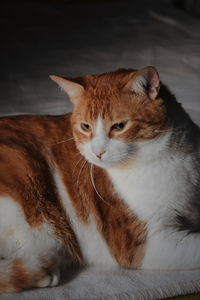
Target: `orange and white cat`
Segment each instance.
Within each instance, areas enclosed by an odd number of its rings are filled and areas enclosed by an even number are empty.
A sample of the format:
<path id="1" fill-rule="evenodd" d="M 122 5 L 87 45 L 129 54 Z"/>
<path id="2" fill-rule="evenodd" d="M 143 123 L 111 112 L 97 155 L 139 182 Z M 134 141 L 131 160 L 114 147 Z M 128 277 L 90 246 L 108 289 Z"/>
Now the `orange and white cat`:
<path id="1" fill-rule="evenodd" d="M 129 268 L 158 269 L 191 269 L 200 267 L 200 130 L 191 120 L 164 85 L 160 82 L 158 72 L 152 67 L 147 67 L 138 71 L 130 70 L 118 70 L 114 72 L 98 75 L 93 75 L 72 79 L 56 76 L 51 76 L 67 93 L 74 105 L 73 112 L 62 116 L 17 116 L 0 118 L 0 292 L 18 291 L 33 287 L 53 286 L 58 284 L 60 265 L 74 263 L 104 265 L 108 267 L 122 266 Z"/>

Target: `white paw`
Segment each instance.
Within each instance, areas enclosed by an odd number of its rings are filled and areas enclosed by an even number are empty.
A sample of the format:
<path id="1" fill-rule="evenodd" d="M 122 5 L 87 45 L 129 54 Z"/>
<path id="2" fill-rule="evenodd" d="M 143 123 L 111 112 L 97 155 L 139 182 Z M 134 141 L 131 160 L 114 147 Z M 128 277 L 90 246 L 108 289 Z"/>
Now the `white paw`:
<path id="1" fill-rule="evenodd" d="M 38 287 L 46 287 L 50 286 L 51 282 L 51 275 L 48 275 L 44 277 L 38 281 L 37 281 L 35 286 Z"/>
<path id="2" fill-rule="evenodd" d="M 54 286 L 58 285 L 60 278 L 60 272 L 58 271 L 56 271 L 44 277 L 36 283 L 36 286 L 39 287 L 45 287 Z"/>
<path id="3" fill-rule="evenodd" d="M 61 272 L 57 271 L 51 274 L 51 285 L 49 286 L 57 286 L 59 282 L 60 278 L 60 273 Z"/>

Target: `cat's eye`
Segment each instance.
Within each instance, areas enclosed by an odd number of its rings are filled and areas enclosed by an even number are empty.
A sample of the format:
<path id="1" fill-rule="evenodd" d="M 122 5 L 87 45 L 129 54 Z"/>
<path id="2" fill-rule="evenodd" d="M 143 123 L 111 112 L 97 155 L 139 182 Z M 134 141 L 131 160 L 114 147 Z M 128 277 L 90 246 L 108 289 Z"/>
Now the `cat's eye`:
<path id="1" fill-rule="evenodd" d="M 111 126 L 111 130 L 119 131 L 123 130 L 126 124 L 126 122 L 119 122 L 121 123 L 116 123 Z"/>
<path id="2" fill-rule="evenodd" d="M 91 129 L 90 125 L 86 123 L 81 123 L 81 129 L 86 132 L 89 132 Z"/>

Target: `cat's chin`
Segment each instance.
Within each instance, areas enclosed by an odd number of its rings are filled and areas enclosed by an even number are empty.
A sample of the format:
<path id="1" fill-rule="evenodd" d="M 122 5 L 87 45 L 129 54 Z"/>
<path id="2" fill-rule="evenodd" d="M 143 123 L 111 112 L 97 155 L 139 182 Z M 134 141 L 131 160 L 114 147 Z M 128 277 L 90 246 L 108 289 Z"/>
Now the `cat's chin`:
<path id="1" fill-rule="evenodd" d="M 93 165 L 106 169 L 115 167 L 119 165 L 120 165 L 120 164 L 119 160 L 118 162 L 114 162 L 102 160 L 93 160 L 86 158 L 88 162 L 92 165 Z"/>

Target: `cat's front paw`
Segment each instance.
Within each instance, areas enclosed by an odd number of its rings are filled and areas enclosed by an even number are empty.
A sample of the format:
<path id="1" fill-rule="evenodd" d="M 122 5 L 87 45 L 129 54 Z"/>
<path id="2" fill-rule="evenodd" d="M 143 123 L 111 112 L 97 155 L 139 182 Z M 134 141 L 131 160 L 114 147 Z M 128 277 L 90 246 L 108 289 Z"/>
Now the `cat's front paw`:
<path id="1" fill-rule="evenodd" d="M 54 271 L 56 272 L 52 272 L 52 273 L 47 275 L 41 279 L 36 283 L 36 287 L 50 287 L 57 286 L 59 282 L 60 278 L 60 272 L 58 271 Z"/>

